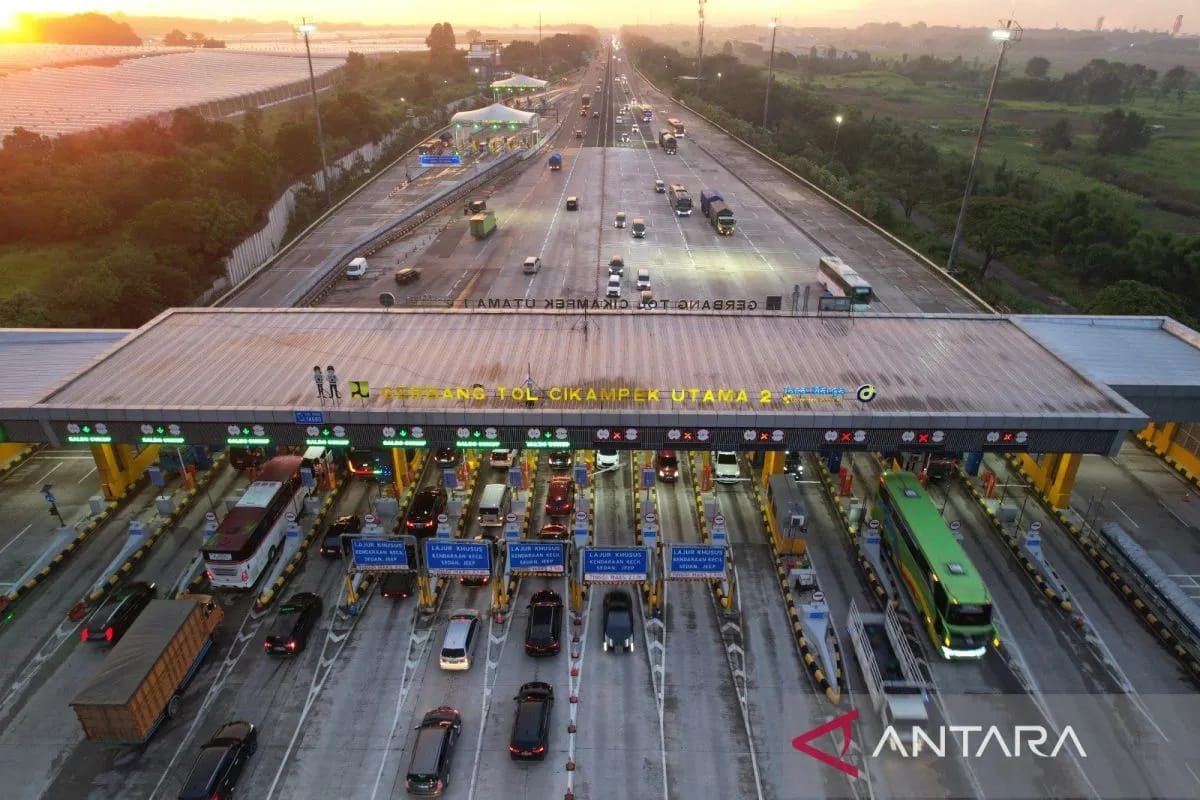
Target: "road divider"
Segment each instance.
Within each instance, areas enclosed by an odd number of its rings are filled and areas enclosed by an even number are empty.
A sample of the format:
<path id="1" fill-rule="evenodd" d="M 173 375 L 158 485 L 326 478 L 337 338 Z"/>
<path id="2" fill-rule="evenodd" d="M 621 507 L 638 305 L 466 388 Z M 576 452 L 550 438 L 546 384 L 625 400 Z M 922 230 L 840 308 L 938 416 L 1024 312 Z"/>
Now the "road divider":
<path id="1" fill-rule="evenodd" d="M 28 458 L 44 446 L 43 444 L 35 444 L 26 447 L 3 464 L 0 464 L 0 477 L 14 469 L 22 463 Z"/>

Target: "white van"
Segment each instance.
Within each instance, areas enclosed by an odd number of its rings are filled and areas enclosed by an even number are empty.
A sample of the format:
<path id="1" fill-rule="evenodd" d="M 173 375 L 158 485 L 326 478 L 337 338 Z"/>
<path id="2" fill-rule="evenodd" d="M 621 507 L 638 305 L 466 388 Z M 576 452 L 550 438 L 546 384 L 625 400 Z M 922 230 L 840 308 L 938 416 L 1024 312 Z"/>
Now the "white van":
<path id="1" fill-rule="evenodd" d="M 648 290 L 651 288 L 650 277 L 648 269 L 639 269 L 637 275 L 637 281 L 636 285 L 639 290 Z"/>
<path id="2" fill-rule="evenodd" d="M 611 298 L 619 298 L 621 294 L 621 279 L 619 275 L 610 274 L 606 292 L 606 297 Z"/>
<path id="3" fill-rule="evenodd" d="M 511 509 L 511 487 L 506 484 L 492 483 L 485 486 L 481 495 L 478 510 L 478 519 L 481 526 L 488 527 L 498 527 L 504 524 L 505 518 Z"/>
<path id="4" fill-rule="evenodd" d="M 332 460 L 332 450 L 324 446 L 310 446 L 304 452 L 302 456 L 302 468 L 307 468 L 312 469 L 315 465 L 319 464 L 323 467 L 328 467 Z"/>
<path id="5" fill-rule="evenodd" d="M 347 278 L 356 279 L 364 277 L 368 269 L 368 264 L 366 258 L 358 257 L 351 260 L 346 268 L 345 275 Z"/>

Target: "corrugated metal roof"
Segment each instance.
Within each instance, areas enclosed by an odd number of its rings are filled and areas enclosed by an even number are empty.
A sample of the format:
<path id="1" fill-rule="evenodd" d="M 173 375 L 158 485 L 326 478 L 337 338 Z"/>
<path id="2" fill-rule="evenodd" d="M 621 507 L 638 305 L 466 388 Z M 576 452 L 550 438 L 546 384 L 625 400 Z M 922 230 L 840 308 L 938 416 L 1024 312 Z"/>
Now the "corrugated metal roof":
<path id="1" fill-rule="evenodd" d="M 124 330 L 0 329 L 0 364 L 3 370 L 3 378 L 0 382 L 0 404 L 32 404 L 48 390 L 132 332 Z"/>
<path id="2" fill-rule="evenodd" d="M 886 412 L 982 415 L 1065 415 L 1128 414 L 1130 410 L 1117 396 L 1081 375 L 1008 318 L 988 315 L 913 315 L 846 318 L 684 312 L 580 312 L 333 309 L 177 309 L 165 313 L 124 342 L 115 353 L 47 396 L 45 406 L 79 409 L 168 408 L 310 408 L 316 400 L 312 366 L 335 366 L 347 411 L 361 406 L 350 398 L 350 381 L 369 382 L 372 410 L 463 410 L 463 403 L 440 393 L 482 385 L 488 399 L 468 404 L 472 410 L 518 409 L 524 404 L 499 395 L 532 380 L 545 395 L 554 387 L 589 389 L 659 389 L 662 402 L 564 399 L 553 405 L 561 410 L 674 408 L 718 411 L 747 408 L 746 400 L 705 402 L 705 389 L 745 390 L 756 410 L 801 411 L 784 397 L 786 387 L 843 388 L 851 397 L 858 386 L 871 383 L 878 390 L 874 402 L 807 405 L 802 410 L 863 418 Z M 404 387 L 403 397 L 384 398 L 383 387 Z M 684 401 L 671 403 L 670 391 L 684 391 Z M 757 405 L 758 393 L 770 392 L 770 403 Z M 428 387 L 437 397 L 419 396 Z"/>
<path id="3" fill-rule="evenodd" d="M 1110 386 L 1200 386 L 1200 334 L 1166 317 L 1032 316 L 1016 317 L 1018 324 L 1051 349 L 1094 378 Z"/>

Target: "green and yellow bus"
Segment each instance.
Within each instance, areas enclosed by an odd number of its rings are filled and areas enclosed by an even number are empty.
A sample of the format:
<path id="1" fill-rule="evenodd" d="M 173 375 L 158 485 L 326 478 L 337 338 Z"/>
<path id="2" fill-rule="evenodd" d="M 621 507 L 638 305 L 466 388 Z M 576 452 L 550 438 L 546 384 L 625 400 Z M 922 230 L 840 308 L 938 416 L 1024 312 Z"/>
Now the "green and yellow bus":
<path id="1" fill-rule="evenodd" d="M 911 472 L 885 471 L 880 477 L 880 490 L 874 511 L 875 517 L 881 521 L 884 539 L 892 560 L 923 618 L 926 630 L 945 659 L 975 659 L 984 657 L 989 642 L 998 647 L 999 642 L 993 620 L 990 594 L 966 553 L 946 524 L 916 476 Z"/>

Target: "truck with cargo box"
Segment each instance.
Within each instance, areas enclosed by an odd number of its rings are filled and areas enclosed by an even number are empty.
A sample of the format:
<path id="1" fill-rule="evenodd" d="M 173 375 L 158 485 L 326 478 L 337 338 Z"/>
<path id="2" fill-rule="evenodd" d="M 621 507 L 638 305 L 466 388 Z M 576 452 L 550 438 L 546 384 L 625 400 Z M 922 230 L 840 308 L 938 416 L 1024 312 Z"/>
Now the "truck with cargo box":
<path id="1" fill-rule="evenodd" d="M 726 236 L 732 235 L 736 228 L 736 222 L 732 210 L 728 209 L 723 201 L 718 199 L 709 201 L 708 215 L 712 225 L 719 235 Z"/>
<path id="2" fill-rule="evenodd" d="M 700 195 L 701 207 L 702 212 L 706 217 L 710 216 L 709 210 L 710 204 L 714 201 L 724 201 L 724 198 L 716 191 L 706 189 L 701 191 Z"/>
<path id="3" fill-rule="evenodd" d="M 180 697 L 213 646 L 213 634 L 223 617 L 223 611 L 213 598 L 205 595 L 182 595 L 177 599 L 152 601 L 107 656 L 99 669 L 85 684 L 70 703 L 88 740 L 118 744 L 139 744 L 149 739 L 165 719 L 174 716 L 179 711 Z"/>
<path id="4" fill-rule="evenodd" d="M 562 157 L 560 153 L 556 152 L 550 156 L 548 161 L 549 167 L 552 171 L 556 171 L 561 170 L 562 164 Z"/>
<path id="5" fill-rule="evenodd" d="M 667 129 L 661 129 L 659 136 L 660 147 L 664 153 L 669 155 L 677 153 L 677 141 L 673 132 Z"/>
<path id="6" fill-rule="evenodd" d="M 474 215 L 469 220 L 471 235 L 477 239 L 483 239 L 490 235 L 496 228 L 496 223 L 494 211 L 488 210 Z"/>

